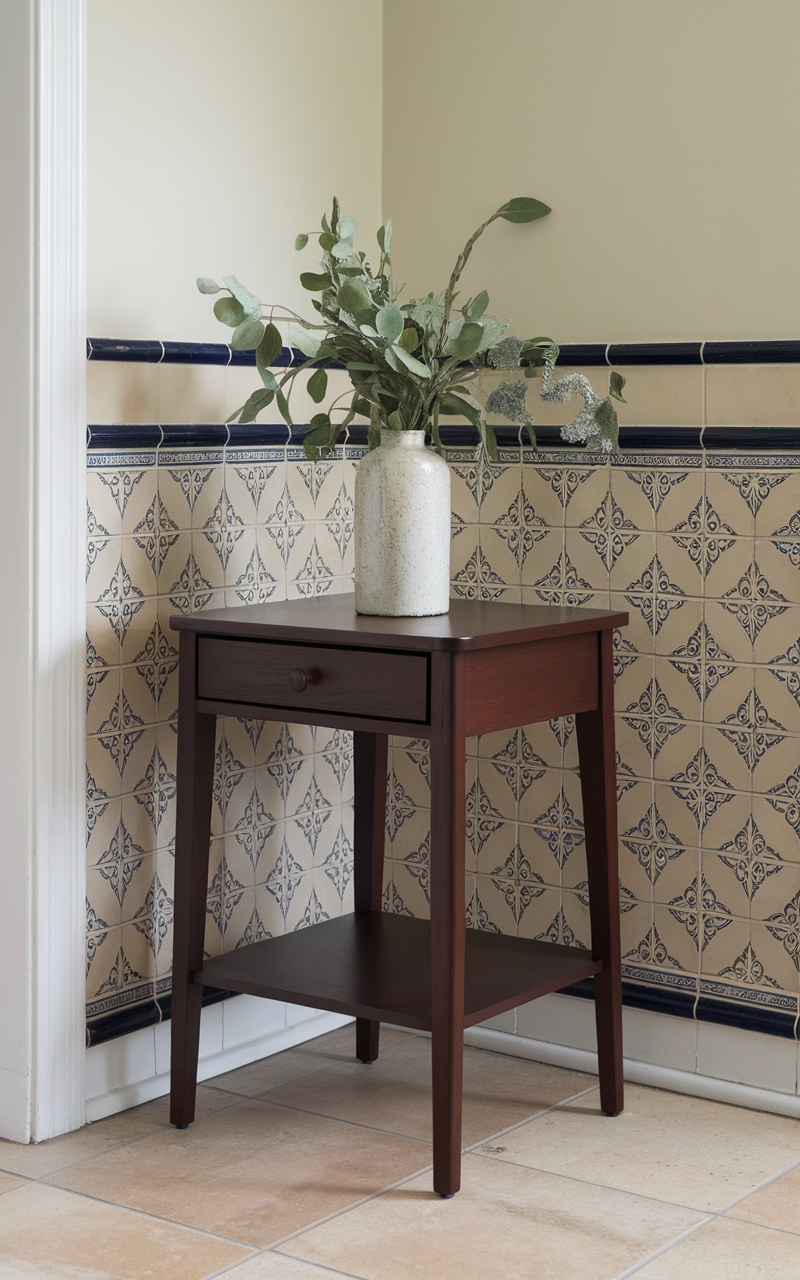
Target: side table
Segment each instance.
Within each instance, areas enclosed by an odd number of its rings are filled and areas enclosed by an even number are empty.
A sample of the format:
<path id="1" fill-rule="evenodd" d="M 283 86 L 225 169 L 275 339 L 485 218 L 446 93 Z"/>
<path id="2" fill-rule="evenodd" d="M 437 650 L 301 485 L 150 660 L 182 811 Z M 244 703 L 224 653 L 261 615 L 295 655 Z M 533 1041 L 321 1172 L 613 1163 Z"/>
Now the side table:
<path id="1" fill-rule="evenodd" d="M 627 624 L 627 614 L 586 609 L 454 600 L 447 616 L 397 619 L 356 615 L 352 594 L 216 610 L 170 619 L 180 636 L 180 673 L 172 1020 L 171 1122 L 185 1128 L 194 1118 L 202 992 L 204 987 L 257 995 L 351 1015 L 356 1019 L 356 1057 L 367 1063 L 377 1058 L 381 1020 L 432 1033 L 433 1186 L 441 1196 L 452 1196 L 460 1187 L 463 1029 L 590 975 L 594 978 L 601 1109 L 611 1116 L 622 1110 L 621 992 L 612 657 L 613 628 Z M 354 746 L 354 913 L 205 960 L 203 957 L 216 719 L 220 714 L 352 729 Z M 568 714 L 576 715 L 588 870 L 592 951 L 465 928 L 465 742 L 468 737 Z M 430 922 L 381 913 L 388 734 L 429 738 L 431 778 Z"/>

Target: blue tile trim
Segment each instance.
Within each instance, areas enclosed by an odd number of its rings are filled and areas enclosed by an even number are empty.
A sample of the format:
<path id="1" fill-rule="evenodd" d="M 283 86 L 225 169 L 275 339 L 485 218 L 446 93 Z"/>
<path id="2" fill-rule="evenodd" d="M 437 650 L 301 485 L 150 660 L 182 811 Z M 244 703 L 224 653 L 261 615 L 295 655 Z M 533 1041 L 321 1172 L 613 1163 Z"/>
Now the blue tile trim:
<path id="1" fill-rule="evenodd" d="M 696 992 L 677 990 L 660 986 L 646 986 L 623 980 L 622 987 L 622 1002 L 625 1007 L 637 1008 L 689 1019 L 695 1019 L 697 999 Z M 593 979 L 588 978 L 563 989 L 558 993 L 583 998 L 594 998 Z"/>
<path id="2" fill-rule="evenodd" d="M 290 430 L 283 422 L 276 424 L 244 424 L 230 423 L 228 429 L 229 434 L 228 444 L 237 448 L 286 446 L 290 437 Z"/>
<path id="3" fill-rule="evenodd" d="M 163 435 L 162 445 L 166 448 L 172 448 L 189 446 L 214 448 L 228 444 L 229 430 L 226 424 L 169 424 L 162 427 Z"/>
<path id="4" fill-rule="evenodd" d="M 100 338 L 87 339 L 87 361 L 106 361 L 140 363 L 157 363 L 162 360 L 163 348 L 161 341 L 129 341 Z"/>
<path id="5" fill-rule="evenodd" d="M 606 356 L 607 344 L 565 344 L 560 346 L 560 352 L 558 362 L 561 366 L 607 366 Z"/>
<path id="6" fill-rule="evenodd" d="M 164 341 L 162 362 L 170 364 L 222 365 L 227 366 L 231 361 L 231 348 L 225 344 L 207 343 L 192 343 Z"/>
<path id="7" fill-rule="evenodd" d="M 94 451 L 141 449 L 150 449 L 159 447 L 163 441 L 162 427 L 154 424 L 129 424 L 125 425 L 88 425 L 87 449 Z"/>
<path id="8" fill-rule="evenodd" d="M 795 1014 L 767 1007 L 759 1007 L 732 1001 L 722 1001 L 700 996 L 697 1005 L 697 1018 L 701 1021 L 709 1022 L 791 1039 L 795 1039 L 797 1018 Z"/>
<path id="9" fill-rule="evenodd" d="M 167 994 L 135 1005 L 130 1005 L 92 1019 L 87 1022 L 87 1047 L 93 1047 L 138 1030 L 157 1025 L 171 1017 L 171 995 Z M 217 1003 L 239 993 L 214 990 L 209 988 L 203 991 L 202 1007 Z"/>
<path id="10" fill-rule="evenodd" d="M 699 341 L 683 343 L 628 343 L 610 344 L 608 351 L 608 363 L 612 365 L 698 365 L 702 364 L 701 351 L 702 345 Z"/>
<path id="11" fill-rule="evenodd" d="M 733 450 L 737 467 L 745 466 L 748 455 L 752 465 L 762 466 L 764 453 L 784 454 L 773 465 L 796 466 L 797 458 L 791 455 L 800 449 L 800 427 L 786 426 L 775 427 L 707 426 L 621 426 L 619 438 L 622 453 L 611 458 L 611 465 L 631 465 L 630 454 L 678 454 L 693 451 L 707 454 L 710 466 L 732 465 L 723 454 L 711 464 L 711 455 L 716 451 Z M 218 448 L 222 446 L 253 447 L 301 446 L 310 426 L 296 423 L 291 429 L 281 423 L 228 424 L 91 424 L 87 429 L 87 448 L 89 452 L 179 447 Z M 603 457 L 564 443 L 558 426 L 536 426 L 539 452 L 532 451 L 525 432 L 514 426 L 495 426 L 500 451 L 521 451 L 524 463 L 603 461 Z M 459 424 L 440 424 L 441 439 L 448 450 L 475 451 L 478 436 L 470 426 Z M 366 447 L 367 425 L 354 423 L 348 428 L 346 444 L 350 447 Z M 677 465 L 674 458 L 663 465 Z M 638 465 L 648 464 L 645 456 Z"/>
<path id="12" fill-rule="evenodd" d="M 800 340 L 768 340 L 747 342 L 720 342 L 706 341 L 703 347 L 703 363 L 710 364 L 791 363 L 800 362 Z"/>
<path id="13" fill-rule="evenodd" d="M 748 342 L 722 341 L 658 343 L 568 344 L 561 346 L 559 360 L 560 366 L 657 365 L 778 363 L 800 363 L 800 340 L 766 340 Z M 228 344 L 91 338 L 87 340 L 87 360 L 250 366 L 255 364 L 255 352 L 232 351 Z M 274 367 L 284 367 L 302 362 L 305 358 L 299 350 L 284 348 Z"/>
<path id="14" fill-rule="evenodd" d="M 800 427 L 790 426 L 732 426 L 718 425 L 706 427 L 703 434 L 703 446 L 707 451 L 727 449 L 736 450 L 741 459 L 742 452 L 793 450 L 800 448 Z"/>

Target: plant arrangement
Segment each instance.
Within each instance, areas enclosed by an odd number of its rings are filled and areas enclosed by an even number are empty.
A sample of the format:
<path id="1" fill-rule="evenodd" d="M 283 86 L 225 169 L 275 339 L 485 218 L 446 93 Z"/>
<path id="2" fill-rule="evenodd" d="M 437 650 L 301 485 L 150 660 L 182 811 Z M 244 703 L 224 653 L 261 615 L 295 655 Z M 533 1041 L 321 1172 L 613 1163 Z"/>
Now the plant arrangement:
<path id="1" fill-rule="evenodd" d="M 303 446 L 310 459 L 330 451 L 356 414 L 369 417 L 369 447 L 379 445 L 381 428 L 397 431 L 429 430 L 434 443 L 441 452 L 439 424 L 442 415 L 461 416 L 473 425 L 488 459 L 498 460 L 496 436 L 486 415 L 499 415 L 525 428 L 532 446 L 536 447 L 534 420 L 525 402 L 529 381 L 541 376 L 540 399 L 562 403 L 577 394 L 584 401 L 574 420 L 562 429 L 562 439 L 609 453 L 617 449 L 618 419 L 611 398 L 622 400 L 623 377 L 612 370 L 607 397 L 599 398 L 584 375 L 554 376 L 559 347 L 548 337 L 519 338 L 508 334 L 509 325 L 488 313 L 489 297 L 486 291 L 459 303 L 458 283 L 478 238 L 498 219 L 523 225 L 550 214 L 548 205 L 527 196 L 508 200 L 473 233 L 459 254 L 445 291 L 403 301 L 391 275 L 391 219 L 376 233 L 380 254 L 376 271 L 353 241 L 359 224 L 334 199 L 330 219 L 323 215 L 320 232 L 298 234 L 294 247 L 301 251 L 314 237 L 323 253 L 320 271 L 300 273 L 301 285 L 310 292 L 317 317 L 313 322 L 280 305 L 264 304 L 234 276 L 225 276 L 221 285 L 204 276 L 196 281 L 201 294 L 222 294 L 214 303 L 215 317 L 233 330 L 229 345 L 236 350 L 254 350 L 261 385 L 227 421 L 251 422 L 274 401 L 286 425 L 293 426 L 289 397 L 296 377 L 312 369 L 306 390 L 315 404 L 321 404 L 328 394 L 328 368 L 345 368 L 353 386 L 312 418 Z M 272 369 L 284 343 L 278 324 L 285 326 L 287 340 L 306 358 L 277 377 Z M 489 368 L 509 375 L 486 395 L 479 385 L 480 375 Z"/>

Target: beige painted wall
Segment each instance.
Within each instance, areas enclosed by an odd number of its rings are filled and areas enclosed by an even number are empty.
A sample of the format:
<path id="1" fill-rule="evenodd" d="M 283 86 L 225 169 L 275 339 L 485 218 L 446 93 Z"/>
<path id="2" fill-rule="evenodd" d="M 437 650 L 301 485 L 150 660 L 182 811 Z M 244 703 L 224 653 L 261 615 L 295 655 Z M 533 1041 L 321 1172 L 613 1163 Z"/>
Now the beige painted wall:
<path id="1" fill-rule="evenodd" d="M 510 195 L 531 194 L 553 206 L 553 215 L 530 228 L 494 225 L 476 251 L 463 281 L 466 293 L 488 287 L 493 309 L 529 333 L 548 333 L 562 342 L 798 337 L 800 266 L 800 82 L 797 75 L 800 17 L 798 0 L 540 0 L 385 0 L 384 211 L 394 216 L 396 272 L 411 294 L 444 287 L 452 262 L 470 232 Z"/>
<path id="2" fill-rule="evenodd" d="M 89 0 L 89 334 L 106 337 L 223 341 L 225 332 L 211 314 L 211 302 L 196 293 L 196 276 L 235 274 L 260 295 L 309 312 L 309 296 L 298 284 L 299 269 L 316 270 L 314 249 L 296 255 L 292 246 L 297 231 L 316 228 L 334 193 L 363 223 L 371 238 L 380 224 L 381 60 L 382 5 L 375 0 L 308 0 L 302 5 L 270 0 Z"/>

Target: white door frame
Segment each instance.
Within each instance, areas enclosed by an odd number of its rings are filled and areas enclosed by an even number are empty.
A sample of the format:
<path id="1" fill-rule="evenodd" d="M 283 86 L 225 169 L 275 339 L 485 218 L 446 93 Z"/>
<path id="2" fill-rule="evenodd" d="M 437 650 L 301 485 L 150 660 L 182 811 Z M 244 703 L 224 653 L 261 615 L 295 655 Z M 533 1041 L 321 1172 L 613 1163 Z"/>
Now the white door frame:
<path id="1" fill-rule="evenodd" d="M 0 252 L 5 303 L 0 344 L 0 424 L 4 450 L 0 475 L 0 558 L 5 606 L 0 634 L 3 674 L 4 731 L 0 740 L 0 801 L 5 827 L 0 863 L 5 908 L 0 935 L 0 1135 L 18 1141 L 37 1141 L 80 1126 L 84 1122 L 85 788 L 84 641 L 85 633 L 85 258 L 86 0 L 5 0 L 0 25 L 0 167 Z"/>

